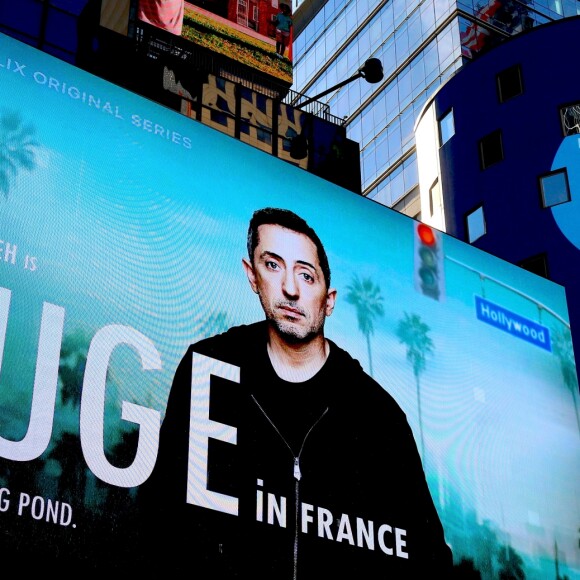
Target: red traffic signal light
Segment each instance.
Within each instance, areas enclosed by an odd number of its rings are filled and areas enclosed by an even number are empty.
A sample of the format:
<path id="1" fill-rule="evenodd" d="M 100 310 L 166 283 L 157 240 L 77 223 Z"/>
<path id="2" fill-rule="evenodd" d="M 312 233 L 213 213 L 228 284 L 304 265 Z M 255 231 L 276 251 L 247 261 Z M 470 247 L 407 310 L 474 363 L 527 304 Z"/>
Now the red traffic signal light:
<path id="1" fill-rule="evenodd" d="M 443 259 L 442 238 L 441 233 L 425 224 L 417 222 L 415 229 L 415 254 L 414 259 L 415 285 L 416 289 L 424 295 L 432 298 L 436 300 L 441 300 L 444 294 L 444 278 Z"/>
<path id="2" fill-rule="evenodd" d="M 423 223 L 419 223 L 417 226 L 417 234 L 422 243 L 427 246 L 431 246 L 435 245 L 436 241 L 437 241 L 436 236 L 432 228 Z"/>

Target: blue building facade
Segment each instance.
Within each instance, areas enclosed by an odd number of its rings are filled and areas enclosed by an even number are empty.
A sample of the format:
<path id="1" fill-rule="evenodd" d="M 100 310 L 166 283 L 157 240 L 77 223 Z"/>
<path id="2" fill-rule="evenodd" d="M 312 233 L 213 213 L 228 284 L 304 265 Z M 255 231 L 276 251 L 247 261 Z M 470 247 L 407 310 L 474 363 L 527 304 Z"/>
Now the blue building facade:
<path id="1" fill-rule="evenodd" d="M 580 353 L 580 76 L 574 71 L 580 27 L 580 18 L 576 17 L 544 25 L 512 38 L 463 69 L 445 84 L 426 105 L 416 126 L 417 149 L 421 195 L 422 220 L 479 248 L 555 281 L 566 288 L 575 353 Z"/>

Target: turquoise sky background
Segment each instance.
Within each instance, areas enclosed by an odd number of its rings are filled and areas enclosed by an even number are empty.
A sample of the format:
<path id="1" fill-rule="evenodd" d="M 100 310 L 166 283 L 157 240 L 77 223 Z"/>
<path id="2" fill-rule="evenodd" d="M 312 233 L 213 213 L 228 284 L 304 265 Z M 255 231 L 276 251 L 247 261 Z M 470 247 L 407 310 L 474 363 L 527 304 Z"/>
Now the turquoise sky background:
<path id="1" fill-rule="evenodd" d="M 580 436 L 572 392 L 564 383 L 555 355 L 476 319 L 474 296 L 480 296 L 550 329 L 563 329 L 568 319 L 563 288 L 444 235 L 446 299 L 439 302 L 418 294 L 413 285 L 413 220 L 334 185 L 151 102 L 145 100 L 10 39 L 0 35 L 0 113 L 16 112 L 34 128 L 38 145 L 35 170 L 18 172 L 7 197 L 0 197 L 0 240 L 17 246 L 16 264 L 6 261 L 0 245 L 0 286 L 12 292 L 3 366 L 0 375 L 0 437 L 25 422 L 26 399 L 33 383 L 39 325 L 43 301 L 65 307 L 65 335 L 80 328 L 90 336 L 107 324 L 128 324 L 152 339 L 161 355 L 163 370 L 145 378 L 128 350 L 114 360 L 121 387 L 118 396 L 162 410 L 175 368 L 188 344 L 204 336 L 208 317 L 223 312 L 229 324 L 249 323 L 264 317 L 257 298 L 250 290 L 241 265 L 248 221 L 254 210 L 268 205 L 292 209 L 312 224 L 328 250 L 333 284 L 338 290 L 337 308 L 327 324 L 327 336 L 349 351 L 368 370 L 367 343 L 357 327 L 356 310 L 344 299 L 353 276 L 369 277 L 380 286 L 386 313 L 376 320 L 372 344 L 374 376 L 403 406 L 417 438 L 419 434 L 416 381 L 394 330 L 405 312 L 418 314 L 429 326 L 435 348 L 420 379 L 426 468 L 441 510 L 451 509 L 451 498 L 458 495 L 476 512 L 478 521 L 491 520 L 510 538 L 511 544 L 541 570 L 538 544 L 550 556 L 555 538 L 565 555 L 569 578 L 580 578 L 576 533 L 580 519 Z M 132 122 L 133 114 L 160 126 L 155 135 Z M 23 267 L 26 254 L 36 257 L 38 269 L 32 273 Z M 495 279 L 482 285 L 479 273 Z"/>

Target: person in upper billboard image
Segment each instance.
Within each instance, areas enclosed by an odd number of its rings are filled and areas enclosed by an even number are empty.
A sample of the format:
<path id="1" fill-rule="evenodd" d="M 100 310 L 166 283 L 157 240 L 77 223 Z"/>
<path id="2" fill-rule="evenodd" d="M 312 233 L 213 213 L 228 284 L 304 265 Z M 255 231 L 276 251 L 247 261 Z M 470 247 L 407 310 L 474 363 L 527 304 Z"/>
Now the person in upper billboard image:
<path id="1" fill-rule="evenodd" d="M 184 0 L 139 0 L 137 16 L 139 20 L 160 28 L 178 36 L 180 36 L 182 32 L 184 16 Z"/>
<path id="2" fill-rule="evenodd" d="M 280 7 L 280 11 L 272 18 L 275 25 L 276 45 L 276 54 L 282 57 L 284 57 L 286 50 L 290 43 L 291 30 L 293 25 L 293 19 L 289 5 L 281 2 Z"/>
<path id="3" fill-rule="evenodd" d="M 386 390 L 362 370 L 360 363 L 324 335 L 324 324 L 336 306 L 337 291 L 333 288 L 327 254 L 317 234 L 301 217 L 286 209 L 264 208 L 253 213 L 247 235 L 248 257 L 241 261 L 251 289 L 259 298 L 266 319 L 253 324 L 239 326 L 191 345 L 176 370 L 162 427 L 158 459 L 152 475 L 139 489 L 149 544 L 144 562 L 149 570 L 190 572 L 194 578 L 310 579 L 319 578 L 448 578 L 452 567 L 452 556 L 427 485 L 418 450 L 404 412 Z"/>

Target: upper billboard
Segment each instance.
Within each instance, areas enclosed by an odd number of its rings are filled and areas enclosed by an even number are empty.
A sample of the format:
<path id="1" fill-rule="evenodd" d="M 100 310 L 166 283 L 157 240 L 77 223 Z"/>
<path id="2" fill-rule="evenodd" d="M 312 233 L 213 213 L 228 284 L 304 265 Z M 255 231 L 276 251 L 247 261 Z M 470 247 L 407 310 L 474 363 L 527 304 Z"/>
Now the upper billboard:
<path id="1" fill-rule="evenodd" d="M 182 0 L 139 0 L 138 5 L 137 17 L 140 22 L 179 37 L 185 41 L 184 46 L 190 43 L 237 62 L 288 85 L 292 84 L 292 38 L 293 20 L 290 5 L 276 0 L 201 0 L 189 3 Z"/>
<path id="2" fill-rule="evenodd" d="M 5 565 L 32 572 L 187 572 L 197 578 L 320 578 L 321 568 L 333 578 L 429 577 L 453 564 L 453 574 L 480 578 L 580 576 L 578 545 L 580 448 L 577 390 L 564 289 L 291 165 L 8 38 L 0 37 L 0 551 Z"/>

